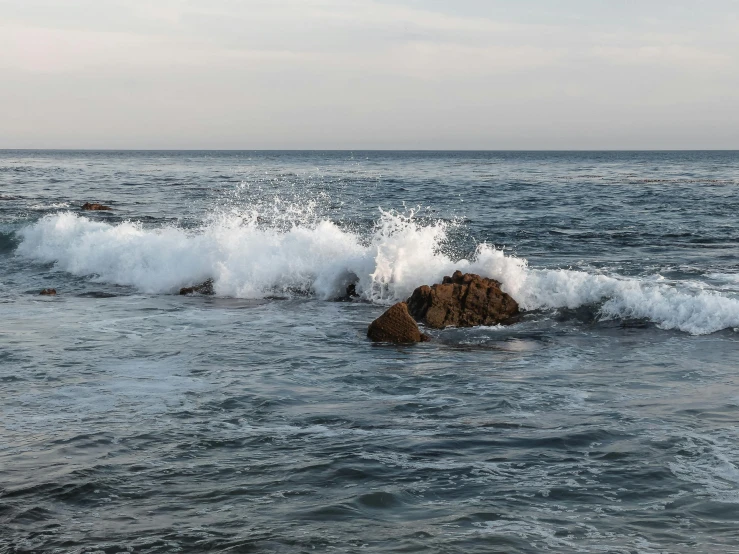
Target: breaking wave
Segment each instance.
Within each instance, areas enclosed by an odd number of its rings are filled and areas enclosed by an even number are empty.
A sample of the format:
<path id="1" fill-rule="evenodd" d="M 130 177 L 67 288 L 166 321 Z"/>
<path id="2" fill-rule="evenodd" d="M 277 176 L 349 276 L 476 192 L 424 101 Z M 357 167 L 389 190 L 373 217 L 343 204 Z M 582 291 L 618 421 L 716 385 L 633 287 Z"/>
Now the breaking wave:
<path id="1" fill-rule="evenodd" d="M 169 293 L 212 277 L 217 295 L 256 298 L 278 294 L 310 294 L 326 300 L 343 295 L 348 284 L 356 282 L 356 292 L 367 301 L 384 304 L 407 298 L 416 286 L 438 282 L 456 269 L 478 273 L 502 281 L 504 290 L 513 296 L 525 310 L 598 306 L 600 319 L 644 318 L 665 329 L 676 329 L 697 335 L 739 326 L 739 298 L 710 289 L 698 282 L 669 283 L 655 279 L 638 279 L 573 270 L 532 269 L 524 259 L 509 256 L 488 244 L 479 244 L 470 257 L 458 259 L 444 250 L 450 224 L 442 221 L 423 224 L 413 215 L 382 211 L 371 233 L 352 231 L 326 219 L 288 225 L 265 225 L 256 213 L 221 214 L 194 231 L 171 226 L 152 229 L 131 221 L 114 224 L 96 221 L 69 212 L 50 214 L 18 232 L 21 241 L 15 253 L 25 258 L 54 264 L 57 268 L 79 276 L 91 276 L 94 280 L 132 286 L 146 293 Z"/>

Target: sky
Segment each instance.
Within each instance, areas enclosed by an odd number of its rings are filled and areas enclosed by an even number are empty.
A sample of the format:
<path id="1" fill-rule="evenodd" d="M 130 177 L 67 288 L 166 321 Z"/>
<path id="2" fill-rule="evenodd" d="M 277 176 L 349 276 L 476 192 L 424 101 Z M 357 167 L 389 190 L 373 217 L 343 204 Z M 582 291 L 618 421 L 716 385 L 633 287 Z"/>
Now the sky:
<path id="1" fill-rule="evenodd" d="M 0 0 L 0 148 L 272 149 L 739 149 L 739 0 L 338 0 Z"/>

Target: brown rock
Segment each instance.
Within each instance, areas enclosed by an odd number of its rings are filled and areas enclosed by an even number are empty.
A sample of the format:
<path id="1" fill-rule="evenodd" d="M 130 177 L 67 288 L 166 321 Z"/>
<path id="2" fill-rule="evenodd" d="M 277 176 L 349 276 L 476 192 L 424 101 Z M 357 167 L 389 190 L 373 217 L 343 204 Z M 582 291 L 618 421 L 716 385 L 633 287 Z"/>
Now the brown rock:
<path id="1" fill-rule="evenodd" d="M 179 294 L 182 295 L 194 294 L 196 293 L 206 295 L 211 295 L 215 294 L 213 283 L 214 285 L 213 279 L 209 279 L 204 282 L 198 285 L 193 286 L 189 287 L 184 287 L 180 289 Z"/>
<path id="2" fill-rule="evenodd" d="M 444 277 L 443 282 L 430 287 L 425 285 L 417 288 L 407 302 L 410 316 L 432 328 L 443 328 L 448 326 L 467 327 L 482 325 L 491 325 L 513 323 L 512 319 L 519 311 L 517 302 L 509 295 L 501 291 L 499 282 L 473 274 L 465 274 L 457 271 L 450 277 Z"/>
<path id="3" fill-rule="evenodd" d="M 52 288 L 45 288 L 38 294 L 48 296 L 53 296 L 57 294 L 57 293 L 56 289 Z"/>
<path id="4" fill-rule="evenodd" d="M 428 337 L 420 332 L 416 323 L 410 315 L 406 303 L 401 302 L 392 306 L 384 313 L 370 324 L 367 335 L 373 342 L 413 343 L 427 341 Z"/>
<path id="5" fill-rule="evenodd" d="M 97 203 L 92 203 L 86 202 L 81 208 L 82 210 L 89 211 L 95 211 L 112 210 L 111 206 L 104 205 Z"/>

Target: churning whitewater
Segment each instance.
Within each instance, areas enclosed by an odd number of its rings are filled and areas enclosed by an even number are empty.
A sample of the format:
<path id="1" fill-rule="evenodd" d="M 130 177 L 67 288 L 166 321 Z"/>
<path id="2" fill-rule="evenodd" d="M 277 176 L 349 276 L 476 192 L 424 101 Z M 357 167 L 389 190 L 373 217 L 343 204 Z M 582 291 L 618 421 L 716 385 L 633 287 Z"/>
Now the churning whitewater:
<path id="1" fill-rule="evenodd" d="M 425 224 L 417 222 L 412 211 L 407 214 L 381 210 L 371 233 L 364 237 L 329 220 L 303 221 L 298 206 L 289 206 L 285 214 L 295 216 L 295 221 L 271 226 L 262 224 L 258 212 L 220 214 L 193 231 L 170 225 L 149 229 L 134 220 L 111 225 L 69 212 L 48 215 L 18 232 L 22 239 L 16 254 L 29 259 L 54 264 L 56 268 L 78 276 L 88 276 L 97 281 L 132 286 L 145 293 L 171 294 L 182 287 L 213 278 L 217 295 L 251 299 L 277 295 L 313 295 L 325 301 L 341 297 L 350 283 L 356 283 L 356 292 L 365 300 L 382 305 L 406 299 L 417 286 L 438 282 L 458 269 L 498 280 L 526 311 L 593 306 L 601 319 L 646 319 L 664 329 L 676 329 L 693 334 L 705 334 L 739 326 L 739 298 L 711 289 L 699 281 L 668 282 L 659 275 L 637 278 L 564 269 L 531 269 L 525 259 L 505 255 L 503 251 L 485 243 L 478 244 L 469 259 L 451 257 L 443 248 L 450 223 L 441 220 Z"/>

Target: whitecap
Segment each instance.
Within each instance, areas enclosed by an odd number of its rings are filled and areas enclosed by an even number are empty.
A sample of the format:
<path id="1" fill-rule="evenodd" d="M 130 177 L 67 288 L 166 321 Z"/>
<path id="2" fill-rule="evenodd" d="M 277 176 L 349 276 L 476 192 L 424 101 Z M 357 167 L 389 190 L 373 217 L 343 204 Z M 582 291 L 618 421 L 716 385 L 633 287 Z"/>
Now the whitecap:
<path id="1" fill-rule="evenodd" d="M 356 292 L 366 300 L 383 305 L 406 299 L 417 286 L 434 283 L 458 269 L 497 279 L 525 310 L 575 308 L 585 305 L 597 305 L 601 319 L 645 318 L 663 329 L 675 329 L 699 335 L 739 326 L 739 299 L 733 294 L 708 288 L 701 282 L 671 282 L 647 277 L 637 278 L 575 270 L 530 268 L 526 260 L 509 255 L 489 244 L 481 243 L 469 258 L 453 258 L 443 248 L 448 238 L 449 222 L 439 221 L 421 223 L 412 212 L 405 214 L 382 210 L 373 230 L 364 236 L 327 219 L 302 220 L 299 209 L 292 205 L 296 224 L 265 225 L 257 213 L 233 211 L 215 217 L 198 229 L 189 230 L 173 226 L 146 228 L 138 222 L 106 223 L 69 212 L 48 215 L 19 231 L 21 241 L 16 254 L 31 259 L 54 264 L 57 268 L 79 276 L 91 276 L 94 280 L 136 287 L 146 293 L 174 293 L 178 288 L 212 278 L 217 295 L 257 299 L 277 293 L 313 295 L 326 300 L 342 295 L 349 283 L 356 282 Z"/>

